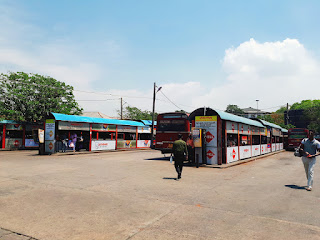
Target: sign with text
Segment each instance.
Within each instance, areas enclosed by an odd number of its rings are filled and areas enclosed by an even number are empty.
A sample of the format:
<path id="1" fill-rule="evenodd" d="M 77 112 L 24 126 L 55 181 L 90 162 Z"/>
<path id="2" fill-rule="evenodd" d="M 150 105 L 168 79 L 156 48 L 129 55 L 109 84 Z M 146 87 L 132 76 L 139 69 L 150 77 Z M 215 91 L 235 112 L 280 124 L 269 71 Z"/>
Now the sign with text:
<path id="1" fill-rule="evenodd" d="M 227 133 L 236 134 L 238 134 L 238 123 L 227 121 L 226 124 L 226 129 Z"/>
<path id="2" fill-rule="evenodd" d="M 138 133 L 151 133 L 151 127 L 147 126 L 143 126 L 145 127 L 138 127 Z"/>
<path id="3" fill-rule="evenodd" d="M 118 132 L 125 132 L 136 133 L 136 127 L 130 126 L 118 126 Z"/>
<path id="4" fill-rule="evenodd" d="M 92 151 L 107 150 L 115 150 L 116 142 L 115 140 L 106 140 L 108 141 L 100 140 L 94 140 L 93 142 L 92 140 L 91 149 Z"/>
<path id="5" fill-rule="evenodd" d="M 90 130 L 90 126 L 89 123 L 84 123 L 70 122 L 66 122 L 60 121 L 58 124 L 58 129 L 61 130 L 75 130 L 84 131 L 88 131 Z"/>
<path id="6" fill-rule="evenodd" d="M 92 124 L 92 130 L 101 131 L 116 131 L 116 125 L 100 124 Z"/>
<path id="7" fill-rule="evenodd" d="M 7 130 L 23 130 L 23 126 L 20 124 L 7 124 L 6 127 Z"/>
<path id="8" fill-rule="evenodd" d="M 51 141 L 55 139 L 55 120 L 51 119 L 47 119 L 45 125 L 45 139 L 46 141 L 49 140 Z"/>

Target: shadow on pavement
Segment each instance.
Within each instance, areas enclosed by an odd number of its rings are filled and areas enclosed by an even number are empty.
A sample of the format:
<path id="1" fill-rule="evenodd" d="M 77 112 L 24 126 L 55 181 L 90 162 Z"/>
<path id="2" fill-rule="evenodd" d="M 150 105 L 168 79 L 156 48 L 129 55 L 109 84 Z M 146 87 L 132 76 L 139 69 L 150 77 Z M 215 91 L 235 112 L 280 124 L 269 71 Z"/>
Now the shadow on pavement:
<path id="1" fill-rule="evenodd" d="M 160 157 L 156 158 L 152 158 L 144 159 L 145 160 L 160 161 L 169 161 L 169 157 L 164 157 L 158 158 Z"/>
<path id="2" fill-rule="evenodd" d="M 176 180 L 176 178 L 168 177 L 163 177 L 163 179 L 168 180 Z"/>
<path id="3" fill-rule="evenodd" d="M 304 191 L 305 187 L 305 186 L 291 185 L 285 185 L 285 187 L 286 187 L 294 189 L 303 189 Z"/>

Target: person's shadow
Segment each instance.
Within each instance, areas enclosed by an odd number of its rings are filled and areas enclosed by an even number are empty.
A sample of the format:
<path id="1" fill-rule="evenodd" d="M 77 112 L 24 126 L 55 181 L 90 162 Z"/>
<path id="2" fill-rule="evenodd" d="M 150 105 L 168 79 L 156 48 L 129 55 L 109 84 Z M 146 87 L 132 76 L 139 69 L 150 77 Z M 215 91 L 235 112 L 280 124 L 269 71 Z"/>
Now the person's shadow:
<path id="1" fill-rule="evenodd" d="M 286 185 L 284 186 L 289 188 L 301 190 L 303 189 L 304 191 L 305 187 L 305 186 L 291 185 Z"/>
<path id="2" fill-rule="evenodd" d="M 176 180 L 176 178 L 168 177 L 163 177 L 164 180 Z"/>

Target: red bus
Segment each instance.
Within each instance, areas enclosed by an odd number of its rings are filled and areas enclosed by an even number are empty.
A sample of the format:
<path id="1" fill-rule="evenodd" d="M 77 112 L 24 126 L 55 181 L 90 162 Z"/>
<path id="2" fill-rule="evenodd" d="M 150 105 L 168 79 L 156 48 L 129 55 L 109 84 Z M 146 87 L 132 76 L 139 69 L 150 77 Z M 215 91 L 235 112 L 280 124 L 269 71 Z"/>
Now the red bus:
<path id="1" fill-rule="evenodd" d="M 171 150 L 173 142 L 178 139 L 178 134 L 182 134 L 184 141 L 187 141 L 187 137 L 188 137 L 190 133 L 190 123 L 188 119 L 188 115 L 184 113 L 171 112 L 173 113 L 167 113 L 159 114 L 157 118 L 156 144 L 155 147 L 156 150 L 160 150 L 163 154 L 166 153 L 171 153 Z"/>
<path id="2" fill-rule="evenodd" d="M 292 150 L 299 146 L 301 142 L 304 138 L 307 138 L 309 134 L 309 130 L 304 128 L 292 128 L 288 130 L 288 144 L 286 150 Z"/>

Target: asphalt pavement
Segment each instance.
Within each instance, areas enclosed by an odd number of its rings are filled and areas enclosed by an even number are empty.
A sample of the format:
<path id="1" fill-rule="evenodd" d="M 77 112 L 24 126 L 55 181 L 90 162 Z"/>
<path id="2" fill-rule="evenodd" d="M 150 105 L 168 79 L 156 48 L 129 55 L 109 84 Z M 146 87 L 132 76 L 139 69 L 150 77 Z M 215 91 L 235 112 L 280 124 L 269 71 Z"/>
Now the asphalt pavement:
<path id="1" fill-rule="evenodd" d="M 306 179 L 301 159 L 293 156 L 293 152 L 284 152 L 240 165 L 225 169 L 184 166 L 182 179 L 177 181 L 174 167 L 159 151 L 150 150 L 146 151 L 110 152 L 87 154 L 39 156 L 36 151 L 0 151 L 0 240 L 52 239 L 56 240 L 63 239 L 179 239 L 320 239 L 320 181 L 319 162 L 315 168 L 314 190 L 310 192 L 305 190 Z"/>

